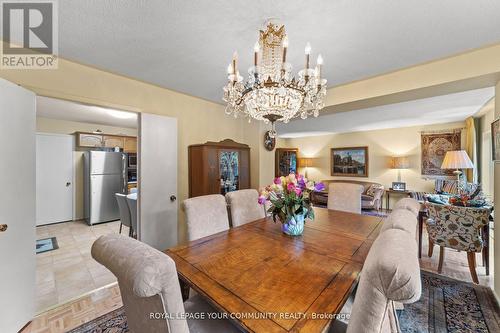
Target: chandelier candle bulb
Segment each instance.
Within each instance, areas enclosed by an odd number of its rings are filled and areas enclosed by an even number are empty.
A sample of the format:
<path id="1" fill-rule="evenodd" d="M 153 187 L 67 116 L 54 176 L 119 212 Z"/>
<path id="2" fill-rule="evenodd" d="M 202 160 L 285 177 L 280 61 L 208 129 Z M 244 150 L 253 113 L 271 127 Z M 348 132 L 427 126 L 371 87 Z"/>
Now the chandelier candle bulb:
<path id="1" fill-rule="evenodd" d="M 236 50 L 233 54 L 232 63 L 233 71 L 233 75 L 237 76 L 236 75 L 237 69 L 237 62 L 238 54 Z M 235 78 L 236 81 L 236 77 Z"/>
<path id="2" fill-rule="evenodd" d="M 311 46 L 309 42 L 308 42 L 305 47 L 306 63 L 306 70 L 309 69 L 310 64 L 310 60 Z"/>
<path id="3" fill-rule="evenodd" d="M 319 80 L 321 77 L 321 70 L 323 62 L 323 58 L 322 57 L 320 53 L 317 58 L 317 75 Z"/>
<path id="4" fill-rule="evenodd" d="M 287 49 L 289 44 L 287 35 L 285 35 L 283 39 L 283 50 L 282 63 L 285 64 L 286 62 Z"/>

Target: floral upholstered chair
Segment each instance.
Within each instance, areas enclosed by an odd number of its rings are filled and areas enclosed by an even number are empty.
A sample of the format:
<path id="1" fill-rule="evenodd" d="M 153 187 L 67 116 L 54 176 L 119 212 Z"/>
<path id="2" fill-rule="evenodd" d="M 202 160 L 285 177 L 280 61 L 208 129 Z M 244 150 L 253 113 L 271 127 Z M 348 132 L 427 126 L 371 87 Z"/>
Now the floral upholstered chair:
<path id="1" fill-rule="evenodd" d="M 434 244 L 440 246 L 440 254 L 438 268 L 438 272 L 441 273 L 443 264 L 445 247 L 467 252 L 469 268 L 473 281 L 478 284 L 478 279 L 475 268 L 476 267 L 475 252 L 482 252 L 483 242 L 481 231 L 483 227 L 489 223 L 490 208 L 481 208 L 463 207 L 437 204 L 427 202 L 426 206 L 428 210 L 427 228 L 429 235 L 429 257 L 432 256 Z"/>

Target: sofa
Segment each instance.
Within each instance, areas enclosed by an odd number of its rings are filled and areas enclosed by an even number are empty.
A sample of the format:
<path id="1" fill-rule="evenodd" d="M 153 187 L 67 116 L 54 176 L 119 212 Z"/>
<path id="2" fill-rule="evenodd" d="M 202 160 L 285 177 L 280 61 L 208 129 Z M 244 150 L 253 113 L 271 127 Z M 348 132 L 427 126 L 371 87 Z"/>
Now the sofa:
<path id="1" fill-rule="evenodd" d="M 384 186 L 378 183 L 366 181 L 354 180 L 349 180 L 338 179 L 334 180 L 323 180 L 322 182 L 325 186 L 325 191 L 314 192 L 312 196 L 312 201 L 314 205 L 326 207 L 328 200 L 328 189 L 330 183 L 347 183 L 358 184 L 363 186 L 362 200 L 362 209 L 373 209 L 380 210 L 382 206 L 382 199 L 384 192 Z"/>

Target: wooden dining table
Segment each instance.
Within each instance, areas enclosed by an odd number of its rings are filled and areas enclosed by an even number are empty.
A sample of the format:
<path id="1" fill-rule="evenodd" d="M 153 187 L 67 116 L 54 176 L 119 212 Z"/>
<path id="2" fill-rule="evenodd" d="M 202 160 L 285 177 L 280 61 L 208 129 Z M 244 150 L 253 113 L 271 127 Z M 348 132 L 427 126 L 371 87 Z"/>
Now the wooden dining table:
<path id="1" fill-rule="evenodd" d="M 328 329 L 357 284 L 358 277 L 368 252 L 380 229 L 382 217 L 369 216 L 320 208 L 315 208 L 316 219 L 307 222 L 302 236 L 294 237 L 283 234 L 280 223 L 274 223 L 271 218 L 265 218 L 175 247 L 165 251 L 176 263 L 181 285 L 190 287 L 207 299 L 221 314 L 230 319 L 244 331 L 255 332 L 322 332 Z"/>

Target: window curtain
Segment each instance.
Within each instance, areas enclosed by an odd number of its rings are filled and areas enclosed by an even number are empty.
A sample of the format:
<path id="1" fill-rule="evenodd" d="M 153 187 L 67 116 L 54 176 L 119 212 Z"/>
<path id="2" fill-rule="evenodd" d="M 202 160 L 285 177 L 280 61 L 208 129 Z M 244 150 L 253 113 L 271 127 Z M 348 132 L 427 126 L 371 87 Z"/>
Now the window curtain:
<path id="1" fill-rule="evenodd" d="M 477 154 L 476 134 L 474 118 L 470 117 L 466 119 L 465 133 L 466 135 L 465 149 L 475 167 L 472 169 L 467 169 L 466 172 L 467 182 L 478 183 L 477 167 L 478 163 Z"/>

